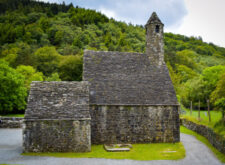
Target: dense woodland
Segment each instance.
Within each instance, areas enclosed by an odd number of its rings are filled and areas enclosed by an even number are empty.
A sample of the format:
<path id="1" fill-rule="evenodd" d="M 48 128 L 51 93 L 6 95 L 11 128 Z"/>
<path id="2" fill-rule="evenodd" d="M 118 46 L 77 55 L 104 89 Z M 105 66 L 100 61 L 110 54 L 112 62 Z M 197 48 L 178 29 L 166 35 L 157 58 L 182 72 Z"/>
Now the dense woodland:
<path id="1" fill-rule="evenodd" d="M 17 113 L 24 110 L 26 106 L 26 101 L 30 86 L 31 81 L 78 81 L 82 80 L 82 56 L 85 49 L 108 51 L 137 52 L 145 53 L 145 29 L 143 26 L 128 24 L 107 18 L 104 14 L 92 10 L 75 7 L 71 4 L 70 5 L 60 4 L 52 4 L 30 0 L 0 0 L 0 102 L 0 113 Z M 201 110 L 206 109 L 206 100 L 210 100 L 211 107 L 215 109 L 225 110 L 225 48 L 217 46 L 212 43 L 207 43 L 203 42 L 201 37 L 190 37 L 169 33 L 165 33 L 165 58 L 176 92 L 179 102 L 186 107 L 190 107 L 190 100 L 196 109 L 200 100 Z"/>

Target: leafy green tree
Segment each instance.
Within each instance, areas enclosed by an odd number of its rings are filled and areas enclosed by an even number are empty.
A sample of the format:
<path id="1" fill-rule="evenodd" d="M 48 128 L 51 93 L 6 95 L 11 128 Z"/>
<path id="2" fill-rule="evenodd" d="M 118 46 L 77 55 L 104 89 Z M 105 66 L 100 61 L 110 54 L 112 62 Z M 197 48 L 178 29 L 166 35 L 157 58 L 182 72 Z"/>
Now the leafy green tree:
<path id="1" fill-rule="evenodd" d="M 190 68 L 184 65 L 178 65 L 176 66 L 178 75 L 180 75 L 181 79 L 181 83 L 183 83 L 191 79 L 192 79 L 198 75 L 196 72 L 195 72 Z"/>
<path id="2" fill-rule="evenodd" d="M 203 79 L 204 86 L 204 90 L 206 99 L 209 99 L 210 94 L 215 90 L 217 83 L 221 76 L 225 71 L 225 66 L 219 65 L 217 66 L 209 67 L 203 70 L 201 77 L 202 81 Z"/>
<path id="3" fill-rule="evenodd" d="M 52 47 L 46 46 L 41 48 L 40 48 L 36 51 L 34 55 L 35 61 L 35 65 L 38 71 L 43 72 L 45 76 L 49 76 L 53 73 L 57 71 L 58 67 L 58 64 L 60 60 L 61 56 L 56 50 L 55 47 Z"/>
<path id="4" fill-rule="evenodd" d="M 205 92 L 203 80 L 198 77 L 196 77 L 194 78 L 189 80 L 182 85 L 181 85 L 179 89 L 179 93 L 182 99 L 183 104 L 187 107 L 191 106 L 190 105 L 190 101 L 192 101 L 193 105 L 193 106 L 197 107 L 198 106 L 198 102 L 201 101 L 201 107 L 206 107 L 206 100 L 207 98 Z"/>
<path id="5" fill-rule="evenodd" d="M 11 48 L 3 50 L 0 57 L 4 60 L 9 63 L 10 66 L 15 66 L 16 65 L 15 62 L 17 58 L 17 53 L 18 55 L 19 48 Z"/>
<path id="6" fill-rule="evenodd" d="M 17 67 L 16 70 L 18 73 L 22 74 L 25 78 L 25 85 L 28 91 L 30 90 L 30 85 L 32 81 L 43 81 L 43 73 L 39 72 L 35 72 L 37 71 L 31 66 L 27 66 L 21 65 Z"/>
<path id="7" fill-rule="evenodd" d="M 26 104 L 25 100 L 27 95 L 26 90 L 24 83 L 24 77 L 20 74 L 16 72 L 16 70 L 10 67 L 9 67 L 7 63 L 3 61 L 0 61 L 0 106 L 0 113 L 9 113 L 13 111 L 22 110 L 25 108 Z"/>
<path id="8" fill-rule="evenodd" d="M 30 35 L 29 37 L 33 40 L 30 40 L 31 44 L 35 43 L 37 43 L 35 42 L 40 43 L 41 38 L 43 33 L 42 29 L 38 26 L 36 25 L 38 24 L 30 24 L 26 26 L 25 30 L 27 34 L 31 34 Z"/>
<path id="9" fill-rule="evenodd" d="M 225 71 L 221 76 L 220 80 L 217 82 L 216 89 L 211 93 L 210 100 L 215 106 L 218 109 L 222 111 L 223 117 L 223 122 L 225 122 Z"/>
<path id="10" fill-rule="evenodd" d="M 172 67 L 168 61 L 167 64 L 166 62 L 169 71 L 170 77 L 174 86 L 175 90 L 177 93 L 178 95 L 179 92 L 178 91 L 181 81 L 181 76 L 175 73 Z"/>
<path id="11" fill-rule="evenodd" d="M 15 66 L 13 67 L 20 65 L 33 65 L 34 59 L 33 60 L 32 48 L 29 44 L 22 42 L 18 42 L 14 44 L 11 46 L 18 48 L 17 55 L 15 61 Z"/>
<path id="12" fill-rule="evenodd" d="M 225 97 L 223 97 L 219 99 L 215 102 L 215 106 L 219 108 L 218 109 L 222 112 L 222 121 L 224 125 L 225 123 Z"/>
<path id="13" fill-rule="evenodd" d="M 180 64 L 184 65 L 192 69 L 198 69 L 198 65 L 196 63 L 193 59 L 194 56 L 195 58 L 196 53 L 192 51 L 188 50 L 182 50 L 184 51 L 177 52 L 176 55 L 177 55 L 176 57 L 176 61 L 179 65 Z"/>
<path id="14" fill-rule="evenodd" d="M 51 76 L 46 78 L 46 81 L 61 81 L 61 80 L 58 73 L 53 73 Z"/>
<path id="15" fill-rule="evenodd" d="M 49 20 L 48 17 L 41 17 L 38 21 L 39 25 L 43 31 L 46 31 L 50 26 Z"/>
<path id="16" fill-rule="evenodd" d="M 69 56 L 65 56 L 61 62 L 60 61 L 59 68 L 59 72 L 60 78 L 64 81 L 81 81 L 82 79 L 82 56 L 76 55 L 77 56 L 70 55 Z"/>

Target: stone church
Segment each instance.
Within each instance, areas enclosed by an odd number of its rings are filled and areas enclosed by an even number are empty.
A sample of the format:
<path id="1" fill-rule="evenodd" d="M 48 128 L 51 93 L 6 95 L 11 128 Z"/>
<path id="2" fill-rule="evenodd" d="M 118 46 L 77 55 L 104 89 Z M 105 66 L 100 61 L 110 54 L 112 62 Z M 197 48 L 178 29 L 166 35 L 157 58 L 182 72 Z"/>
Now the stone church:
<path id="1" fill-rule="evenodd" d="M 91 150 L 91 144 L 139 143 L 168 142 L 177 142 L 180 140 L 179 123 L 179 116 L 178 111 L 179 107 L 167 67 L 164 60 L 163 24 L 154 11 L 146 25 L 146 54 L 138 53 L 114 52 L 91 51 L 85 50 L 83 58 L 83 81 L 79 82 L 32 82 L 27 109 L 25 115 L 23 134 L 24 144 L 24 152 L 87 152 Z"/>

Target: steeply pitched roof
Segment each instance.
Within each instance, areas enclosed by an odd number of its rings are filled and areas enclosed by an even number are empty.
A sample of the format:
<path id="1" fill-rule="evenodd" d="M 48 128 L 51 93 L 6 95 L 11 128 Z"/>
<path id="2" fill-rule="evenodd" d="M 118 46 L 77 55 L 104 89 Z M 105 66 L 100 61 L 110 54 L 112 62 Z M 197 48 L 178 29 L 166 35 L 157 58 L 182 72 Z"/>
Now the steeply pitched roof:
<path id="1" fill-rule="evenodd" d="M 145 54 L 135 53 L 109 52 L 85 51 L 84 54 L 83 81 L 89 81 L 90 98 L 90 104 L 115 105 L 172 105 L 177 104 L 176 96 L 174 90 L 166 65 L 163 65 L 160 67 L 150 65 L 149 57 Z"/>
<path id="2" fill-rule="evenodd" d="M 31 82 L 31 88 L 29 96 L 28 101 L 25 117 L 26 120 L 33 119 L 79 119 L 90 118 L 89 107 L 89 93 L 88 82 L 83 81 L 81 82 L 67 82 L 63 81 L 59 82 L 36 82 Z"/>
<path id="3" fill-rule="evenodd" d="M 158 24 L 162 24 L 163 26 L 163 24 L 157 15 L 156 12 L 153 12 L 151 16 L 147 22 L 145 26 L 149 24 L 153 24 L 151 23 Z"/>

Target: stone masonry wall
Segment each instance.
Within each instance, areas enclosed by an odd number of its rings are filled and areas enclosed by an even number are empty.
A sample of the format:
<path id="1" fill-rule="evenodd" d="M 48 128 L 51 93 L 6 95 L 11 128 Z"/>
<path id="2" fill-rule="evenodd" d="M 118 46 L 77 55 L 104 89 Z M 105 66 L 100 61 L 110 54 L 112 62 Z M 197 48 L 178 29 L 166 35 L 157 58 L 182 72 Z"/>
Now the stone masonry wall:
<path id="1" fill-rule="evenodd" d="M 153 13 L 150 19 L 145 26 L 146 28 L 146 53 L 148 56 L 150 60 L 152 65 L 165 65 L 164 58 L 164 36 L 163 29 L 164 25 L 161 22 L 156 14 L 157 13 Z M 158 32 L 156 32 L 156 28 L 158 25 Z"/>
<path id="2" fill-rule="evenodd" d="M 25 118 L 24 120 L 25 126 L 23 130 L 23 140 L 24 152 L 87 152 L 91 150 L 90 124 L 91 120 L 89 110 L 89 93 L 88 82 L 32 82 L 30 94 L 28 100 L 28 105 L 25 114 Z"/>
<path id="3" fill-rule="evenodd" d="M 91 138 L 90 134 L 91 130 L 90 125 L 90 120 L 37 120 L 39 121 L 36 120 L 32 121 L 25 121 L 25 127 L 23 132 L 24 136 L 24 152 L 86 152 L 91 150 Z"/>
<path id="4" fill-rule="evenodd" d="M 178 106 L 129 106 L 117 105 L 119 106 L 111 105 L 106 106 L 104 105 L 91 105 L 90 110 L 92 118 L 91 127 L 91 136 L 93 144 L 116 143 L 136 143 L 159 142 L 178 142 L 180 139 Z"/>
<path id="5" fill-rule="evenodd" d="M 216 134 L 212 129 L 208 127 L 203 125 L 199 125 L 190 121 L 186 120 L 187 119 L 182 119 L 182 124 L 189 129 L 196 132 L 201 135 L 207 138 L 211 144 L 221 152 L 224 154 L 225 154 L 225 138 L 220 135 Z"/>
<path id="6" fill-rule="evenodd" d="M 22 126 L 24 118 L 20 117 L 0 117 L 0 128 L 22 128 Z"/>

